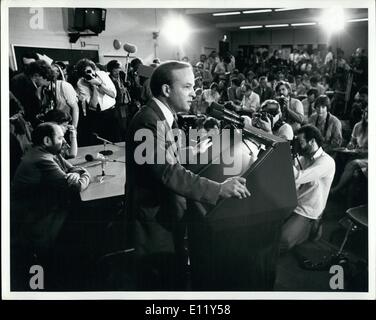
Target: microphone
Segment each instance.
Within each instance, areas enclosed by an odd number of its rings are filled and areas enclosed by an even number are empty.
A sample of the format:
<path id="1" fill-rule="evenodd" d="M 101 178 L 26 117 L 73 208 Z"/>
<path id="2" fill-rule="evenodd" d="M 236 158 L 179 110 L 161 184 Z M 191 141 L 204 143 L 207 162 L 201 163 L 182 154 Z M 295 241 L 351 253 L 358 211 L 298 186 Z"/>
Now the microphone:
<path id="1" fill-rule="evenodd" d="M 239 115 L 237 113 L 226 108 L 227 106 L 231 106 L 230 102 L 223 105 L 222 105 L 215 102 L 212 102 L 209 107 L 207 112 L 209 116 L 211 116 L 219 120 L 222 120 L 229 123 L 234 125 L 239 128 L 244 128 L 244 119 Z"/>
<path id="2" fill-rule="evenodd" d="M 137 46 L 130 43 L 125 42 L 123 46 L 123 49 L 127 52 L 132 54 L 137 52 Z"/>
<path id="3" fill-rule="evenodd" d="M 105 158 L 102 154 L 98 153 L 94 156 L 91 154 L 87 154 L 85 155 L 85 159 L 87 162 L 98 161 L 103 162 L 101 163 L 114 162 L 125 163 L 125 161 L 118 160 L 114 159 L 109 159 Z"/>
<path id="4" fill-rule="evenodd" d="M 108 160 L 101 154 L 98 153 L 94 156 L 90 154 L 85 155 L 85 160 L 88 162 L 96 161 L 107 162 Z"/>

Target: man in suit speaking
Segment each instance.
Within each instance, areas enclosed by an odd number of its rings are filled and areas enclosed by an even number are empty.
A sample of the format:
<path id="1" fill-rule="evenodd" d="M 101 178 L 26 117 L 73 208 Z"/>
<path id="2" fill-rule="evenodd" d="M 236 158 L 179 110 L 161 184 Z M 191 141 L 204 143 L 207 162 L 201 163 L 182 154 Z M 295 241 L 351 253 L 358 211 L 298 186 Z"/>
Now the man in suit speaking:
<path id="1" fill-rule="evenodd" d="M 134 117 L 127 132 L 126 145 L 126 209 L 133 222 L 134 243 L 137 259 L 138 285 L 141 290 L 171 290 L 184 289 L 180 280 L 183 270 L 182 253 L 184 249 L 183 244 L 185 228 L 183 221 L 184 214 L 186 207 L 186 199 L 209 203 L 215 205 L 219 199 L 234 197 L 241 199 L 248 197 L 250 194 L 245 184 L 246 180 L 241 177 L 231 177 L 220 183 L 199 176 L 185 169 L 181 164 L 180 157 L 173 151 L 178 149 L 177 142 L 173 139 L 166 139 L 172 129 L 177 127 L 176 118 L 176 112 L 188 112 L 192 101 L 195 97 L 194 88 L 194 76 L 192 68 L 187 62 L 169 61 L 158 66 L 154 71 L 150 80 L 150 87 L 153 97 Z M 146 153 L 152 151 L 151 156 L 147 156 L 147 161 L 141 161 L 139 149 L 144 144 Z M 148 143 L 144 143 L 151 137 Z"/>

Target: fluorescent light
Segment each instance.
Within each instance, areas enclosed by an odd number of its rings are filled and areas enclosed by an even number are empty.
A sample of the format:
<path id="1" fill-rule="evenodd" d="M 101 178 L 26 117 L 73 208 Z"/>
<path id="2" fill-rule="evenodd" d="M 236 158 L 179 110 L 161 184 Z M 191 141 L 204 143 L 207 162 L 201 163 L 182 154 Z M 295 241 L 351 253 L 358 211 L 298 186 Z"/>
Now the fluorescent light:
<path id="1" fill-rule="evenodd" d="M 254 25 L 252 26 L 241 26 L 240 29 L 252 29 L 261 28 L 264 26 L 260 25 Z"/>
<path id="2" fill-rule="evenodd" d="M 346 21 L 348 22 L 357 22 L 368 21 L 368 18 L 360 18 L 358 19 L 352 19 Z"/>
<path id="3" fill-rule="evenodd" d="M 280 11 L 286 11 L 295 10 L 306 9 L 304 8 L 281 8 L 277 9 L 273 9 L 277 12 Z"/>
<path id="4" fill-rule="evenodd" d="M 272 9 L 262 9 L 258 10 L 252 10 L 242 11 L 243 14 L 260 13 L 267 12 L 272 12 Z"/>
<path id="5" fill-rule="evenodd" d="M 266 28 L 281 27 L 286 27 L 290 25 L 288 24 L 275 24 L 273 25 L 265 25 Z"/>
<path id="6" fill-rule="evenodd" d="M 216 16 L 220 16 L 235 15 L 239 15 L 242 13 L 239 11 L 235 11 L 237 12 L 228 12 L 214 13 L 211 15 Z"/>
<path id="7" fill-rule="evenodd" d="M 291 23 L 291 26 L 303 26 L 316 25 L 316 22 L 306 22 L 302 23 Z"/>

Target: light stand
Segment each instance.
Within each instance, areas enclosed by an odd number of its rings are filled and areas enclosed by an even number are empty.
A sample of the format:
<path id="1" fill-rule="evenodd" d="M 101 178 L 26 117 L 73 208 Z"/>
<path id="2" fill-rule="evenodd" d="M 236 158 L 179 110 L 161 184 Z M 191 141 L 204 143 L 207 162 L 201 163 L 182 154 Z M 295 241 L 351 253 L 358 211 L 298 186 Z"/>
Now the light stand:
<path id="1" fill-rule="evenodd" d="M 124 73 L 125 71 L 125 77 L 124 81 L 125 83 L 127 82 L 128 72 L 128 67 L 129 63 L 130 53 L 127 53 L 125 60 L 125 68 Z"/>

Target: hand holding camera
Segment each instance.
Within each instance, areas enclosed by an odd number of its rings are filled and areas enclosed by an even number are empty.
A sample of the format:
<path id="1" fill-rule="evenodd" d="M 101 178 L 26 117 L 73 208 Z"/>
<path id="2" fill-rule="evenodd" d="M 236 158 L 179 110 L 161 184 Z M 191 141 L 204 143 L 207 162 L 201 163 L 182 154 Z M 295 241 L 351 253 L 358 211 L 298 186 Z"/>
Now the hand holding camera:
<path id="1" fill-rule="evenodd" d="M 283 95 L 282 94 L 278 100 L 278 102 L 279 102 L 282 113 L 283 113 L 288 109 L 289 103 L 289 98 Z"/>
<path id="2" fill-rule="evenodd" d="M 264 111 L 260 112 L 255 112 L 252 117 L 252 125 L 269 133 L 273 132 L 272 131 L 272 116 L 268 113 Z"/>
<path id="3" fill-rule="evenodd" d="M 84 79 L 92 85 L 101 85 L 102 83 L 102 82 L 97 75 L 97 74 L 91 72 L 91 70 L 89 70 L 83 75 Z"/>

